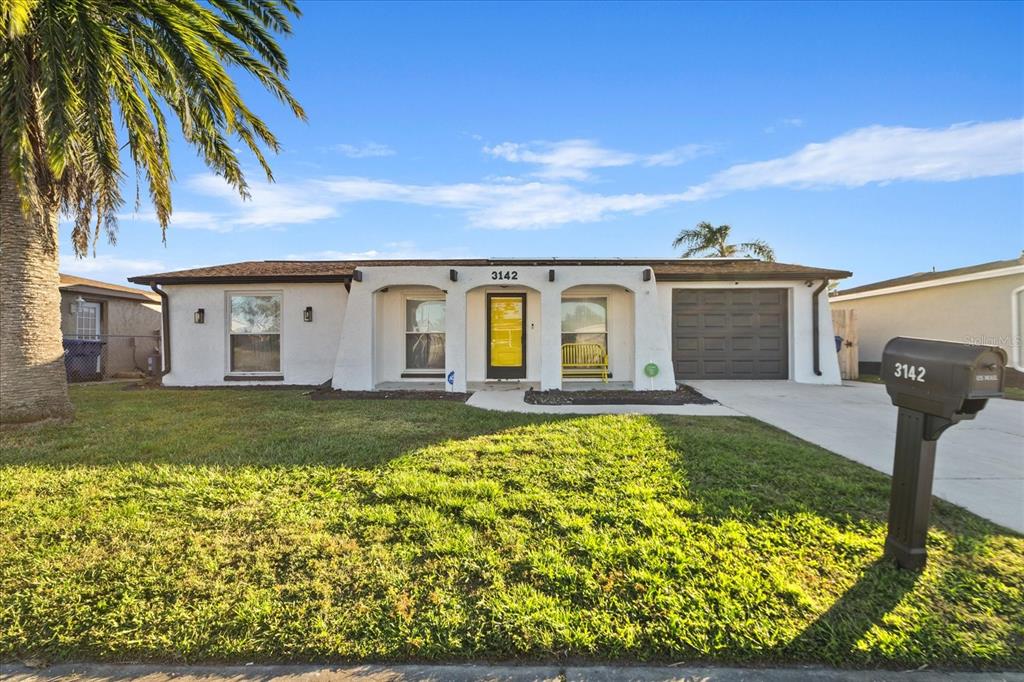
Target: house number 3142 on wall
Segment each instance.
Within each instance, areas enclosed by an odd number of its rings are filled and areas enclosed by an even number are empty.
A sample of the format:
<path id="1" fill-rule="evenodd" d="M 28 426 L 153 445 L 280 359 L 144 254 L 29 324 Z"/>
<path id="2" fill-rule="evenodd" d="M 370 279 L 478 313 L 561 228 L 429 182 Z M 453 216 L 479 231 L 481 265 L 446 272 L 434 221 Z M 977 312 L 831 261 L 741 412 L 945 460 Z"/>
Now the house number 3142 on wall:
<path id="1" fill-rule="evenodd" d="M 505 270 L 503 271 L 492 271 L 491 276 L 491 280 L 518 280 L 518 272 L 514 270 Z"/>
<path id="2" fill-rule="evenodd" d="M 921 366 L 917 366 L 904 363 L 895 363 L 894 368 L 894 376 L 897 378 L 903 378 L 918 382 L 925 382 L 926 367 Z"/>

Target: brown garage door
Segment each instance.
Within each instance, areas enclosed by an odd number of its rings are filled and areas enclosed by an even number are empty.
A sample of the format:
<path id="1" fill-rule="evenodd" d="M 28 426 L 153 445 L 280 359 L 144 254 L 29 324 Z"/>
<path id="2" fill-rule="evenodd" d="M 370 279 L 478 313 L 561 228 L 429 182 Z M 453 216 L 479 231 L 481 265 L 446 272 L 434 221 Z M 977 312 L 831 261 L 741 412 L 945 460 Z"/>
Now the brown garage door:
<path id="1" fill-rule="evenodd" d="M 673 362 L 676 379 L 788 379 L 788 301 L 786 289 L 764 289 L 674 289 L 672 301 Z"/>

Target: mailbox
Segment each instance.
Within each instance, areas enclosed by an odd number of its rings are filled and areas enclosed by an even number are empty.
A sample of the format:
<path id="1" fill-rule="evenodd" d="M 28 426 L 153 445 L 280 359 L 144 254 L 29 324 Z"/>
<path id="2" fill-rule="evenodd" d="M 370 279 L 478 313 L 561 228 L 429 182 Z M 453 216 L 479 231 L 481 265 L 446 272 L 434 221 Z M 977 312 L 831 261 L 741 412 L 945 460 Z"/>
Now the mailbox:
<path id="1" fill-rule="evenodd" d="M 932 340 L 897 337 L 887 343 L 883 352 L 881 375 L 893 404 L 898 407 L 896 440 L 885 552 L 904 568 L 920 569 L 926 562 L 926 543 L 937 440 L 945 430 L 962 420 L 973 419 L 985 406 L 989 398 L 1002 397 L 1007 356 L 1001 348 Z"/>
<path id="2" fill-rule="evenodd" d="M 943 341 L 897 337 L 887 343 L 883 352 L 881 372 L 893 404 L 938 417 L 955 421 L 970 419 L 984 407 L 987 399 L 1003 396 L 1003 372 L 1007 359 L 1005 351 L 999 347 L 979 346 Z"/>

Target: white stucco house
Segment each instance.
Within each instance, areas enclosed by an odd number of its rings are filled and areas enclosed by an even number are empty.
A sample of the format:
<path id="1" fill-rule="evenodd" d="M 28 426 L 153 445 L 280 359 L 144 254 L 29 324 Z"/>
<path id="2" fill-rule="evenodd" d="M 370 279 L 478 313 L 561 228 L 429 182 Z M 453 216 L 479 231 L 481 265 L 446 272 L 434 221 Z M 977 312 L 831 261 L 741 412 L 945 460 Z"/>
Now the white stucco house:
<path id="1" fill-rule="evenodd" d="M 174 386 L 255 385 L 274 383 L 313 385 L 329 381 L 337 389 L 359 390 L 431 385 L 457 391 L 482 388 L 490 382 L 516 382 L 546 390 L 560 388 L 569 377 L 572 383 L 607 380 L 639 390 L 672 389 L 683 379 L 777 379 L 826 384 L 840 383 L 827 296 L 823 294 L 829 281 L 850 276 L 850 272 L 746 259 L 564 259 L 360 260 L 356 261 L 254 261 L 133 277 L 132 282 L 149 285 L 163 298 L 164 384 Z M 606 368 L 567 367 L 568 348 L 597 346 L 606 355 Z"/>
<path id="2" fill-rule="evenodd" d="M 898 335 L 950 340 L 965 343 L 998 346 L 1006 350 L 1010 365 L 1008 377 L 1016 386 L 1023 383 L 1024 359 L 1024 256 L 941 271 L 920 272 L 839 291 L 829 299 L 834 310 L 855 310 L 857 317 L 860 368 L 863 373 L 878 374 L 885 342 Z"/>

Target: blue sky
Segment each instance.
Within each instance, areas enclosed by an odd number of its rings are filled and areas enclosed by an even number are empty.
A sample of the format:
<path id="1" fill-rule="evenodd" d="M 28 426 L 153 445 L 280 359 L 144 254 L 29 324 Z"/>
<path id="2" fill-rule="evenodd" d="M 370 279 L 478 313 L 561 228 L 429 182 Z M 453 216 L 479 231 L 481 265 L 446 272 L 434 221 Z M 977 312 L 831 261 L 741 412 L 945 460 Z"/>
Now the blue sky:
<path id="1" fill-rule="evenodd" d="M 308 2 L 285 46 L 290 58 L 293 90 L 308 112 L 308 124 L 296 120 L 251 82 L 240 83 L 251 103 L 280 137 L 284 151 L 272 160 L 277 183 L 269 186 L 246 155 L 254 200 L 239 202 L 179 139 L 173 150 L 175 218 L 164 247 L 148 208 L 125 207 L 117 246 L 99 244 L 96 258 L 62 257 L 62 271 L 119 282 L 129 275 L 250 259 L 388 257 L 545 256 L 671 256 L 674 234 L 703 220 L 732 225 L 736 240 L 766 239 L 782 261 L 853 270 L 852 285 L 917 271 L 1016 257 L 1024 245 L 1024 3 L 800 4 L 354 4 Z"/>

